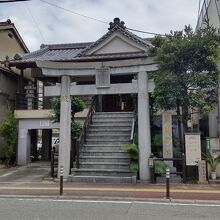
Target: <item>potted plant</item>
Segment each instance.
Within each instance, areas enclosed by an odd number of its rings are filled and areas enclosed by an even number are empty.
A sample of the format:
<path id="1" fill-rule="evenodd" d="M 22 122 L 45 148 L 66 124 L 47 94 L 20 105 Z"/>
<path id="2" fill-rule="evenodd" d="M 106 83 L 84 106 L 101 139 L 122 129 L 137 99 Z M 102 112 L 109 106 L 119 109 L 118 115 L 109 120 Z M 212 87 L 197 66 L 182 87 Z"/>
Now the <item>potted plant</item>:
<path id="1" fill-rule="evenodd" d="M 219 155 L 210 154 L 206 155 L 206 160 L 209 165 L 210 169 L 210 175 L 212 180 L 216 180 L 216 170 L 217 166 L 220 161 L 220 155 Z"/>

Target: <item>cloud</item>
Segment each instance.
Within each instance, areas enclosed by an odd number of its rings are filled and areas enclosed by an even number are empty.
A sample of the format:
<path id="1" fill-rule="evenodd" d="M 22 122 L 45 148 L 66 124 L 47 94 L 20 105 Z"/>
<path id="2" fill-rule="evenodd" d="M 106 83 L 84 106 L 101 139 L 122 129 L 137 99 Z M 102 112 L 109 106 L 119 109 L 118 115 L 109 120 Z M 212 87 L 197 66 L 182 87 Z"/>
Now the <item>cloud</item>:
<path id="1" fill-rule="evenodd" d="M 60 0 L 46 0 L 49 2 L 72 11 L 102 20 L 108 22 L 112 21 L 114 17 L 119 17 L 124 20 L 127 27 L 153 32 L 162 33 L 167 33 L 171 30 L 179 30 L 183 28 L 185 24 L 191 24 L 194 28 L 197 21 L 197 17 L 198 5 L 197 1 L 187 0 L 159 0 L 155 1 L 149 0 L 122 0 L 124 1 L 113 0 L 109 1 L 105 0 Z M 108 25 L 106 24 L 72 14 L 68 12 L 44 3 L 39 0 L 33 0 L 27 3 L 22 2 L 18 3 L 13 3 L 1 4 L 0 18 L 1 22 L 10 18 L 14 22 L 23 39 L 31 51 L 38 49 L 42 43 L 48 44 L 76 42 L 95 41 L 107 32 Z M 149 37 L 149 35 L 136 33 L 138 35 L 144 37 Z"/>

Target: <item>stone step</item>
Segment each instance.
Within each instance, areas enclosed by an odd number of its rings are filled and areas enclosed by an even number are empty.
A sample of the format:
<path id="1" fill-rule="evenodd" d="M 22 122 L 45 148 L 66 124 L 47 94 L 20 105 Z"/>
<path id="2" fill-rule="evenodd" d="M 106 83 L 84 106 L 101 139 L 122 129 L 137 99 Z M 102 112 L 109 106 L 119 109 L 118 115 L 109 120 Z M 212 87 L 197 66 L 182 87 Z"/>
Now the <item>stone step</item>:
<path id="1" fill-rule="evenodd" d="M 109 115 L 98 115 L 94 114 L 93 117 L 93 119 L 111 119 L 109 120 L 114 119 L 123 119 L 121 120 L 126 119 L 133 120 L 134 116 L 132 115 L 124 115 L 126 114 L 122 115 L 121 114 L 119 115 L 120 114 L 116 115 L 112 114 L 113 115 L 107 114 Z"/>
<path id="2" fill-rule="evenodd" d="M 128 142 L 130 138 L 130 134 L 123 134 L 125 135 L 115 133 L 111 134 L 112 133 L 106 134 L 101 134 L 97 133 L 93 134 L 90 133 L 86 135 L 87 139 L 100 139 L 102 140 L 109 139 L 113 140 L 112 139 L 116 140 L 120 139 L 121 140 L 128 140 Z"/>
<path id="3" fill-rule="evenodd" d="M 91 176 L 78 176 L 70 175 L 68 179 L 68 181 L 73 182 L 84 182 L 101 183 L 113 183 L 117 184 L 128 183 L 136 183 L 136 176 L 121 177 L 115 176 L 95 176 L 97 175 Z"/>
<path id="4" fill-rule="evenodd" d="M 72 174 L 75 176 L 110 176 L 127 177 L 131 177 L 133 173 L 126 169 L 90 169 L 82 168 L 76 169 L 78 168 L 72 168 Z"/>
<path id="5" fill-rule="evenodd" d="M 120 157 L 121 156 L 125 156 L 129 157 L 130 155 L 126 152 L 122 150 L 116 150 L 118 151 L 112 150 L 88 150 L 88 148 L 83 148 L 85 149 L 81 150 L 81 155 L 84 156 L 116 156 Z"/>
<path id="6" fill-rule="evenodd" d="M 102 162 L 81 162 L 80 164 L 80 168 L 85 169 L 85 168 L 88 169 L 121 169 L 130 171 L 129 170 L 129 163 L 121 163 L 123 162 L 119 163 L 118 161 L 118 163 Z"/>
<path id="7" fill-rule="evenodd" d="M 131 126 L 132 126 L 129 122 L 129 125 L 125 123 L 125 124 L 109 123 L 93 123 L 95 124 L 91 124 L 89 127 L 89 129 L 94 130 L 92 129 L 103 130 L 119 130 L 117 129 L 122 130 L 120 129 L 125 130 L 123 129 L 129 130 L 127 129 L 131 130 Z"/>
<path id="8" fill-rule="evenodd" d="M 102 123 L 107 122 L 111 123 L 109 122 L 125 123 L 124 122 L 132 124 L 132 118 L 122 117 L 118 118 L 120 117 L 105 118 L 94 117 L 92 120 L 92 123 L 98 122 L 102 122 Z"/>
<path id="9" fill-rule="evenodd" d="M 130 163 L 130 157 L 126 156 L 128 155 L 120 156 L 84 156 L 80 155 L 80 162 L 113 162 L 111 163 L 116 162 L 123 162 Z"/>
<path id="10" fill-rule="evenodd" d="M 112 116 L 119 116 L 117 115 L 124 116 L 132 116 L 135 114 L 132 112 L 95 112 L 94 115 L 103 116 L 107 116 L 105 117 Z"/>
<path id="11" fill-rule="evenodd" d="M 130 137 L 131 135 L 131 131 L 104 131 L 98 130 L 100 131 L 95 131 L 91 129 L 87 134 L 87 137 L 92 136 L 96 136 L 96 135 L 101 137 L 102 136 L 110 136 L 108 137 L 116 135 L 117 136 L 123 136 Z"/>
<path id="12" fill-rule="evenodd" d="M 111 151 L 115 151 L 123 149 L 121 147 L 121 145 L 116 145 L 118 144 L 114 145 L 106 144 L 105 145 L 101 144 L 88 144 L 84 146 L 83 149 L 94 150 L 100 150 Z"/>
<path id="13" fill-rule="evenodd" d="M 113 132 L 117 132 L 117 133 L 119 132 L 124 133 L 122 132 L 131 133 L 131 129 L 129 126 L 129 128 L 125 126 L 125 127 L 120 128 L 111 126 L 111 127 L 104 126 L 106 127 L 100 126 L 100 127 L 98 126 L 96 127 L 90 127 L 89 131 L 88 132 L 88 133 L 93 132 L 99 132 L 104 133 L 111 132 L 109 133 Z"/>
<path id="14" fill-rule="evenodd" d="M 128 138 L 126 139 L 119 139 L 115 140 L 117 139 L 106 138 L 102 140 L 103 139 L 95 139 L 87 138 L 87 139 L 86 143 L 89 144 L 94 144 L 92 145 L 97 144 L 104 144 L 102 145 L 109 144 L 113 144 L 111 145 L 116 144 L 120 145 L 124 144 L 129 143 L 130 140 Z"/>

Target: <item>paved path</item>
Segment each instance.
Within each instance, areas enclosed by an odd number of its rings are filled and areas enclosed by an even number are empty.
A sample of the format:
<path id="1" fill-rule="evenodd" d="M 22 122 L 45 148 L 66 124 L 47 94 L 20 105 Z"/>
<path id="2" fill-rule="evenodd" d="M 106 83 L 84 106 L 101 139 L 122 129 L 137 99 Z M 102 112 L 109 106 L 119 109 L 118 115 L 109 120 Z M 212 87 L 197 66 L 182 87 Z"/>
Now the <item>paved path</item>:
<path id="1" fill-rule="evenodd" d="M 16 167 L 8 169 L 0 169 L 0 197 L 9 197 L 7 196 L 16 197 L 18 196 L 23 197 L 46 197 L 59 198 L 59 182 L 54 182 L 48 179 L 46 180 L 45 176 L 49 176 L 50 170 L 49 162 L 43 162 L 35 162 L 23 167 Z M 155 185 L 149 184 L 112 184 L 90 183 L 64 183 L 64 193 L 62 198 L 89 199 L 102 199 L 135 200 L 164 200 L 166 195 L 165 190 L 165 184 L 159 184 Z M 200 200 L 220 202 L 220 185 L 209 185 L 171 184 L 171 199 L 178 200 L 189 200 L 193 201 Z"/>
<path id="2" fill-rule="evenodd" d="M 26 166 L 19 166 L 6 169 L 1 169 L 0 172 L 0 183 L 6 182 L 10 183 L 17 182 L 41 182 L 44 177 L 49 175 L 50 171 L 50 162 L 44 161 L 37 161 L 39 162 L 34 162 L 29 164 Z"/>
<path id="3" fill-rule="evenodd" d="M 166 195 L 165 190 L 165 185 L 138 184 L 113 185 L 107 184 L 96 184 L 92 183 L 88 184 L 82 183 L 64 183 L 64 193 L 62 197 L 63 198 L 87 199 L 91 198 L 96 199 L 113 199 L 136 200 L 149 200 L 151 199 L 164 200 Z M 0 197 L 9 196 L 34 196 L 59 197 L 59 183 L 55 182 L 28 183 L 14 182 L 15 183 L 0 184 Z M 189 185 L 179 184 L 177 185 L 171 185 L 171 199 L 180 200 L 203 200 L 207 201 L 208 200 L 215 201 L 220 203 L 220 185 Z"/>

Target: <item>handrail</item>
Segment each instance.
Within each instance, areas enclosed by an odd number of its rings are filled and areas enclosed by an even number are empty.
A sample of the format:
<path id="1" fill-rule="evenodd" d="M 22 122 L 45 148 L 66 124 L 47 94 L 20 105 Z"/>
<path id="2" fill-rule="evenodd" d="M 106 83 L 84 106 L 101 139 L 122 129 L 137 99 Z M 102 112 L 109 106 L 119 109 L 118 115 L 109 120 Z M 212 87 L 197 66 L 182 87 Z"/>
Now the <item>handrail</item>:
<path id="1" fill-rule="evenodd" d="M 132 121 L 132 127 L 131 131 L 130 142 L 133 143 L 134 135 L 135 121 L 134 117 Z"/>
<path id="2" fill-rule="evenodd" d="M 92 102 L 91 104 L 85 120 L 82 128 L 78 139 L 76 141 L 76 168 L 79 168 L 79 162 L 80 150 L 80 146 L 82 146 L 85 142 L 86 144 L 86 135 L 89 124 L 92 124 L 92 118 L 95 111 L 96 103 L 96 97 L 93 97 Z"/>

